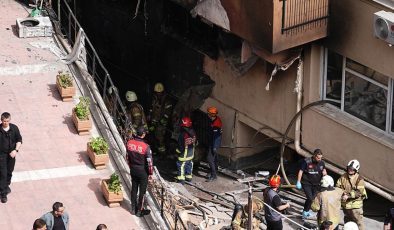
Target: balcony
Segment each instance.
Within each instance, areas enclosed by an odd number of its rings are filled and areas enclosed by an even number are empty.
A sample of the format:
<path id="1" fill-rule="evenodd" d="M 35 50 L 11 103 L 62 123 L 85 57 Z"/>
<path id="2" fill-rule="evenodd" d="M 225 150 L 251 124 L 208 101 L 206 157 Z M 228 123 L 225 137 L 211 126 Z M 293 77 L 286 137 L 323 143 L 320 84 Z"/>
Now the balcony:
<path id="1" fill-rule="evenodd" d="M 258 47 L 264 48 L 272 53 L 275 53 L 305 44 L 326 37 L 328 32 L 329 6 L 329 0 L 274 0 L 270 1 L 266 0 L 211 0 L 198 2 L 192 10 L 192 14 L 200 17 L 204 20 L 230 31 Z"/>

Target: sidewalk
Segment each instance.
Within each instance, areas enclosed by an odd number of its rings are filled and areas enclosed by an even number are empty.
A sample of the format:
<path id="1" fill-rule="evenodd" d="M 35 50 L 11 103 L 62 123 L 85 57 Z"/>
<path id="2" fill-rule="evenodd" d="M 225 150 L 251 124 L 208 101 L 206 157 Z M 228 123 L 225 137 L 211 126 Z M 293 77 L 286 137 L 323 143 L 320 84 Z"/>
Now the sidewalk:
<path id="1" fill-rule="evenodd" d="M 145 229 L 139 219 L 129 214 L 129 202 L 125 199 L 120 208 L 108 208 L 100 190 L 100 180 L 109 177 L 113 170 L 112 165 L 103 170 L 94 170 L 86 154 L 86 144 L 91 136 L 99 135 L 95 124 L 90 136 L 79 136 L 72 122 L 71 111 L 77 101 L 69 102 L 62 102 L 55 84 L 55 76 L 59 70 L 68 70 L 67 66 L 61 63 L 51 51 L 36 47 L 47 47 L 53 44 L 53 38 L 17 38 L 15 24 L 16 19 L 26 17 L 29 13 L 20 3 L 13 0 L 1 0 L 0 5 L 0 70 L 0 113 L 7 111 L 11 113 L 12 118 L 11 122 L 19 126 L 23 140 L 23 144 L 17 156 L 16 165 L 11 186 L 12 193 L 8 195 L 8 202 L 0 205 L 0 229 L 7 229 L 22 230 L 31 229 L 33 221 L 51 209 L 52 205 L 55 201 L 63 202 L 70 217 L 70 229 L 95 229 L 98 224 L 105 223 L 111 230 L 118 230 Z"/>

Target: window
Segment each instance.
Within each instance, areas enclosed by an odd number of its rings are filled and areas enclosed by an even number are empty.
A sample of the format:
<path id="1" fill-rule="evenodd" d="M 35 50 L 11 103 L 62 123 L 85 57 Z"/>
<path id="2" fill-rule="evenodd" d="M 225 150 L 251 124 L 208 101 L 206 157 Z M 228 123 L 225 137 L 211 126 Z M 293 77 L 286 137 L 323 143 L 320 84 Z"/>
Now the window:
<path id="1" fill-rule="evenodd" d="M 394 111 L 394 106 L 392 102 L 394 100 L 393 91 L 393 80 L 390 78 L 368 67 L 326 49 L 325 52 L 325 70 L 323 91 L 324 99 L 331 101 L 341 110 L 371 125 L 387 132 L 394 132 L 394 123 L 389 115 Z"/>

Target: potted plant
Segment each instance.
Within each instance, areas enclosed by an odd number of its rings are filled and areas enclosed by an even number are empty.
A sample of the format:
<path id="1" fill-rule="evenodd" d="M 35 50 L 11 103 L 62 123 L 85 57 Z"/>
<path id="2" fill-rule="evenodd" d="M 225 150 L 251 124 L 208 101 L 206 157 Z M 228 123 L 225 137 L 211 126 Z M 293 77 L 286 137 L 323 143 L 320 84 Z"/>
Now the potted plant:
<path id="1" fill-rule="evenodd" d="M 108 203 L 109 207 L 116 207 L 120 206 L 120 202 L 123 201 L 122 185 L 118 174 L 114 173 L 109 177 L 111 178 L 102 180 L 101 187 L 104 197 Z"/>
<path id="2" fill-rule="evenodd" d="M 109 151 L 109 146 L 105 139 L 102 137 L 94 137 L 90 139 L 90 140 L 87 144 L 87 152 L 90 159 L 96 169 L 104 169 L 106 166 L 106 164 L 109 160 L 108 149 Z"/>
<path id="3" fill-rule="evenodd" d="M 63 101 L 69 101 L 73 100 L 73 96 L 75 96 L 76 91 L 74 86 L 73 79 L 70 73 L 68 72 L 59 71 L 57 76 L 56 77 L 56 84 L 59 92 L 61 96 Z"/>
<path id="4" fill-rule="evenodd" d="M 89 107 L 90 105 L 90 100 L 88 97 L 82 96 L 78 99 L 80 100 L 79 102 L 72 111 L 72 118 L 79 135 L 88 135 L 90 130 L 92 127 L 92 122 L 91 120 Z"/>

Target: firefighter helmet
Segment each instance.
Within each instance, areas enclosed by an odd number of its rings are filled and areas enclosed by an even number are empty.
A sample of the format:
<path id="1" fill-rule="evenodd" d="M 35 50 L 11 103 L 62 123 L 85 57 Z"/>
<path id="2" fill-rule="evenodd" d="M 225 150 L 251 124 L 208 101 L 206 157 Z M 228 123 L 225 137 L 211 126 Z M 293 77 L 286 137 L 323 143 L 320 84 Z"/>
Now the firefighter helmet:
<path id="1" fill-rule="evenodd" d="M 280 186 L 281 182 L 281 177 L 278 175 L 274 175 L 270 178 L 269 183 L 270 187 L 277 188 Z"/>
<path id="2" fill-rule="evenodd" d="M 214 115 L 218 114 L 218 111 L 216 107 L 210 106 L 212 107 L 208 107 L 207 109 L 207 112 L 212 115 Z"/>
<path id="3" fill-rule="evenodd" d="M 164 91 L 164 85 L 161 83 L 156 83 L 154 87 L 154 92 L 160 93 Z"/>
<path id="4" fill-rule="evenodd" d="M 181 126 L 183 127 L 187 127 L 188 128 L 192 126 L 192 122 L 190 118 L 188 117 L 184 117 L 183 119 L 182 117 L 182 122 Z"/>
<path id="5" fill-rule="evenodd" d="M 358 160 L 354 159 L 350 161 L 349 162 L 347 166 L 347 168 L 352 168 L 358 172 L 360 168 L 360 164 Z"/>
<path id="6" fill-rule="evenodd" d="M 346 230 L 359 230 L 358 225 L 354 222 L 350 221 L 346 223 L 345 224 L 343 229 Z"/>
<path id="7" fill-rule="evenodd" d="M 111 85 L 108 89 L 108 94 L 110 95 L 114 93 L 117 93 L 118 91 L 117 87 L 116 87 L 112 85 L 112 87 Z"/>
<path id="8" fill-rule="evenodd" d="M 332 177 L 328 175 L 326 175 L 322 177 L 321 182 L 321 187 L 326 188 L 330 187 L 334 187 L 334 181 Z"/>
<path id="9" fill-rule="evenodd" d="M 132 102 L 137 101 L 137 96 L 135 92 L 131 91 L 127 91 L 125 97 L 126 95 L 126 99 L 128 102 Z"/>

